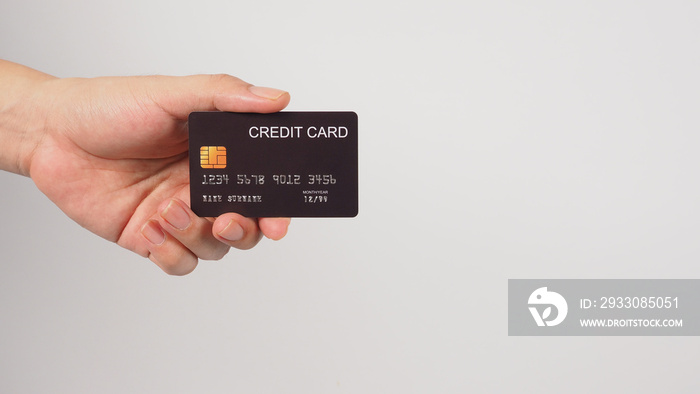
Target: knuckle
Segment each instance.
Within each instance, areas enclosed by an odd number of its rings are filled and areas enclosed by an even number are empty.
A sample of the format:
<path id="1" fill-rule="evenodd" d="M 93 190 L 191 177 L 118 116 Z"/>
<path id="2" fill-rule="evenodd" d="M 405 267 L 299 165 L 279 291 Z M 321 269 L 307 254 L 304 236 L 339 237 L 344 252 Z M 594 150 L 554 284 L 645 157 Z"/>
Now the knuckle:
<path id="1" fill-rule="evenodd" d="M 249 250 L 256 246 L 262 238 L 262 233 L 256 231 L 256 233 L 232 245 L 234 248 L 241 250 Z"/>
<path id="2" fill-rule="evenodd" d="M 243 250 L 249 250 L 256 246 L 257 242 L 245 242 L 247 243 L 242 243 L 235 245 L 236 249 Z"/>
<path id="3" fill-rule="evenodd" d="M 238 84 L 242 82 L 239 78 L 226 74 L 221 73 L 219 74 L 212 74 L 208 75 L 209 83 L 214 87 L 220 87 L 223 85 L 234 84 Z"/>
<path id="4" fill-rule="evenodd" d="M 196 268 L 197 262 L 197 258 L 193 256 L 189 255 L 182 255 L 177 258 L 161 260 L 159 265 L 164 272 L 169 275 L 176 276 L 181 276 L 186 275 L 190 273 Z"/>
<path id="5" fill-rule="evenodd" d="M 221 260 L 224 256 L 228 254 L 230 247 L 227 245 L 219 243 L 221 244 L 207 249 L 200 254 L 200 258 L 204 260 L 208 260 L 212 261 Z"/>

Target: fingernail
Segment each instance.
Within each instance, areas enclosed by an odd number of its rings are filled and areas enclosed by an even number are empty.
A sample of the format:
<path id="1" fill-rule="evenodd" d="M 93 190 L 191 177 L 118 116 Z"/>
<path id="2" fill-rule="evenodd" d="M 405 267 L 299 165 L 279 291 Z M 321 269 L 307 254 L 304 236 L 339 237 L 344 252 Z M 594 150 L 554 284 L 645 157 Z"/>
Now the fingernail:
<path id="1" fill-rule="evenodd" d="M 271 100 L 276 100 L 286 93 L 288 92 L 273 88 L 266 87 L 252 86 L 251 84 L 248 88 L 250 92 L 257 96 L 265 98 Z"/>
<path id="2" fill-rule="evenodd" d="M 241 240 L 244 236 L 244 231 L 242 227 L 238 223 L 233 220 L 231 220 L 227 226 L 222 231 L 217 234 L 227 240 L 232 241 L 236 241 Z"/>
<path id="3" fill-rule="evenodd" d="M 188 227 L 191 221 L 189 216 L 179 203 L 173 200 L 170 201 L 170 202 L 162 212 L 161 215 L 162 218 L 174 227 L 180 230 L 184 230 Z"/>
<path id="4" fill-rule="evenodd" d="M 165 235 L 160 226 L 157 222 L 153 220 L 148 220 L 141 229 L 141 234 L 150 242 L 156 245 L 161 245 L 165 240 Z"/>

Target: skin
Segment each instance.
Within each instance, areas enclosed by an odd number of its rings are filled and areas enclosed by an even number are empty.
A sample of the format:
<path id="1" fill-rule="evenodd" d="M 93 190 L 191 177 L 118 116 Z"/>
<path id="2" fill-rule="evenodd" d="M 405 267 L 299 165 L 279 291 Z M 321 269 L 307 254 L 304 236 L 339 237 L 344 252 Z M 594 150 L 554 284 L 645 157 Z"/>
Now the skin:
<path id="1" fill-rule="evenodd" d="M 269 113 L 281 110 L 290 102 L 289 93 L 275 89 L 256 87 L 229 75 L 201 75 L 182 77 L 154 76 L 136 77 L 72 78 L 60 79 L 14 63 L 0 60 L 0 169 L 31 177 L 38 188 L 72 219 L 93 233 L 150 259 L 168 274 L 183 275 L 193 271 L 199 260 L 219 260 L 230 248 L 247 249 L 254 247 L 263 236 L 277 241 L 286 235 L 290 218 L 246 218 L 234 213 L 223 214 L 217 218 L 198 218 L 189 207 L 188 135 L 187 116 L 194 111 L 221 111 Z"/>

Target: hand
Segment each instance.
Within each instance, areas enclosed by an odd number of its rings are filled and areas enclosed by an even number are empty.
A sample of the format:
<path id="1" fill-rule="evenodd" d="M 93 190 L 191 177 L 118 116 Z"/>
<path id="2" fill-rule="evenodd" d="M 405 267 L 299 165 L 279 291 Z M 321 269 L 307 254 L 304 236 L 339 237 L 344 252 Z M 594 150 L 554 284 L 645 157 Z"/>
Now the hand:
<path id="1" fill-rule="evenodd" d="M 222 258 L 231 246 L 246 250 L 256 245 L 263 235 L 276 241 L 286 234 L 290 220 L 286 218 L 262 218 L 257 220 L 230 213 L 214 218 L 198 218 L 189 207 L 188 139 L 187 116 L 193 111 L 277 112 L 289 103 L 290 94 L 275 89 L 255 87 L 229 75 L 122 77 L 83 79 L 59 79 L 7 62 L 0 62 L 0 74 L 9 73 L 13 78 L 0 78 L 0 104 L 8 102 L 6 92 L 15 92 L 11 105 L 0 106 L 0 136 L 0 142 L 18 142 L 16 151 L 5 153 L 0 165 L 31 176 L 38 188 L 71 218 L 90 231 L 150 259 L 169 274 L 182 275 L 193 271 L 199 259 L 214 260 Z"/>

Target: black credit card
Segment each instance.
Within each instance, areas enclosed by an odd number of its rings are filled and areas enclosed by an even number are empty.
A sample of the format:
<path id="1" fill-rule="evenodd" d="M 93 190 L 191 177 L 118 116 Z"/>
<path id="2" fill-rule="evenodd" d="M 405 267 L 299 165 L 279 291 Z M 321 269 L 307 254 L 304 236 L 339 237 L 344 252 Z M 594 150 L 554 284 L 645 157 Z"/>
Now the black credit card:
<path id="1" fill-rule="evenodd" d="M 219 112 L 192 112 L 189 117 L 189 149 L 191 208 L 200 217 L 215 217 L 228 212 L 235 212 L 247 217 L 355 217 L 358 212 L 358 118 L 355 112 L 283 112 L 267 114 Z"/>

